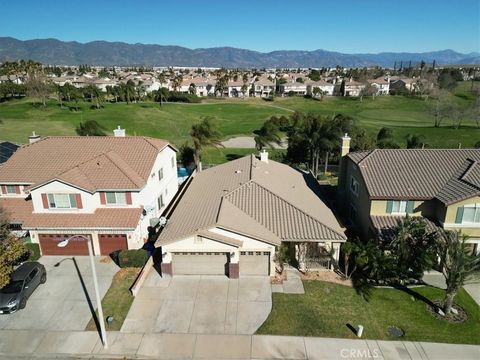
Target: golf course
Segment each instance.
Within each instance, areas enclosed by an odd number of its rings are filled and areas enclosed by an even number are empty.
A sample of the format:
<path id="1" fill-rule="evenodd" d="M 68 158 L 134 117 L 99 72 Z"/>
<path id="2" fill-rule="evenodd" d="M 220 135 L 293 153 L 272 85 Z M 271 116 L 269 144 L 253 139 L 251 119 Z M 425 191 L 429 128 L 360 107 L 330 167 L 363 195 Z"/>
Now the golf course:
<path id="1" fill-rule="evenodd" d="M 373 99 L 369 97 L 362 98 L 326 97 L 322 100 L 299 97 L 275 97 L 272 102 L 257 98 L 235 99 L 206 99 L 197 104 L 175 103 L 165 103 L 162 108 L 155 102 L 129 103 L 116 103 L 104 102 L 102 108 L 94 110 L 89 102 L 78 102 L 78 110 L 74 111 L 66 104 L 60 106 L 56 100 L 50 99 L 46 107 L 40 106 L 30 98 L 0 102 L 0 140 L 25 143 L 30 133 L 35 131 L 42 136 L 55 135 L 75 135 L 75 129 L 81 121 L 96 120 L 109 132 L 118 126 L 125 128 L 128 135 L 143 135 L 167 139 L 178 146 L 189 140 L 189 128 L 203 116 L 212 116 L 218 129 L 226 139 L 241 135 L 251 136 L 253 130 L 257 129 L 271 116 L 291 115 L 296 111 L 317 113 L 327 116 L 333 116 L 339 113 L 350 116 L 371 135 L 375 136 L 380 128 L 386 127 L 390 128 L 396 141 L 402 146 L 406 145 L 406 138 L 408 134 L 422 135 L 425 142 L 431 148 L 446 148 L 471 147 L 480 140 L 480 129 L 469 111 L 465 111 L 460 127 L 456 130 L 448 118 L 443 121 L 440 127 L 435 127 L 431 109 L 433 100 L 410 96 L 378 96 Z M 470 82 L 463 82 L 450 94 L 451 100 L 466 109 L 471 108 L 475 101 Z M 228 154 L 236 154 L 251 153 L 250 149 L 229 149 L 217 150 L 211 149 L 204 154 L 213 163 L 225 161 Z"/>

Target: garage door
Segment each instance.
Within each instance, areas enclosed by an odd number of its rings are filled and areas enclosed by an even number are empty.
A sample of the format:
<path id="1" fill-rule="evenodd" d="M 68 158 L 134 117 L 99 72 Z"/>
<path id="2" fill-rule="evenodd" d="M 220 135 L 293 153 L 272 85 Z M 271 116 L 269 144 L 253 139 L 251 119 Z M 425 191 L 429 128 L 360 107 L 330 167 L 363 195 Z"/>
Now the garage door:
<path id="1" fill-rule="evenodd" d="M 127 236 L 124 234 L 98 234 L 99 239 L 100 251 L 101 255 L 108 255 L 113 252 L 117 250 L 122 250 L 128 248 L 127 241 Z"/>
<path id="2" fill-rule="evenodd" d="M 243 251 L 240 253 L 239 268 L 239 275 L 262 275 L 269 276 L 270 258 L 270 252 L 255 252 L 251 251 L 247 252 Z"/>
<path id="3" fill-rule="evenodd" d="M 173 267 L 172 271 L 173 275 L 223 275 L 227 274 L 228 262 L 227 253 L 221 253 L 209 252 L 205 253 L 173 253 L 172 265 Z"/>
<path id="4" fill-rule="evenodd" d="M 72 234 L 39 234 L 39 239 L 42 255 L 88 255 L 88 249 L 87 240 L 80 238 L 72 238 L 65 247 L 58 247 L 57 244 L 62 241 L 72 236 Z M 90 235 L 83 234 L 83 236 L 88 236 Z"/>

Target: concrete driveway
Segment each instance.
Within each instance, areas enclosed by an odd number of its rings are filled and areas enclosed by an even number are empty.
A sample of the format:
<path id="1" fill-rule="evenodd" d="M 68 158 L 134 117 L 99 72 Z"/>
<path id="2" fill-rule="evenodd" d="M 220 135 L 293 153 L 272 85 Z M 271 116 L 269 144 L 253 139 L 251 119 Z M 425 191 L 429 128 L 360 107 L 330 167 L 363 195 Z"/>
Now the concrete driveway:
<path id="1" fill-rule="evenodd" d="M 229 279 L 223 276 L 176 276 L 172 278 L 161 278 L 153 269 L 134 301 L 121 330 L 123 332 L 173 333 L 210 334 L 253 334 L 267 318 L 272 309 L 270 277 L 245 277 L 238 279 Z"/>
<path id="2" fill-rule="evenodd" d="M 5 315 L 0 315 L 0 330 L 84 330 L 92 315 L 92 310 L 96 309 L 95 295 L 89 258 L 85 256 L 74 257 L 75 263 L 71 257 L 45 256 L 38 261 L 45 266 L 47 273 L 47 282 L 36 289 L 27 302 L 26 308 L 13 314 Z M 103 263 L 100 256 L 95 259 L 101 297 L 103 297 L 110 286 L 114 274 L 118 271 L 118 267 L 110 260 Z M 60 261 L 59 267 L 53 266 Z"/>

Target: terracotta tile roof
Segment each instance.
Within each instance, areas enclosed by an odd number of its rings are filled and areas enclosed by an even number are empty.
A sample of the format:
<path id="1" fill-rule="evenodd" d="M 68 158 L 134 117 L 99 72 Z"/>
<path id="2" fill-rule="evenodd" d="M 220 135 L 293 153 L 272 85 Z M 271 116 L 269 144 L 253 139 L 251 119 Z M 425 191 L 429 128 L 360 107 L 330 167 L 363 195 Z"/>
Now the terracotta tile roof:
<path id="1" fill-rule="evenodd" d="M 158 245 L 171 243 L 196 234 L 200 231 L 215 227 L 224 228 L 277 245 L 282 241 L 316 241 L 329 240 L 344 241 L 346 237 L 332 212 L 318 196 L 318 185 L 315 181 L 309 182 L 309 176 L 290 167 L 271 160 L 267 163 L 259 160 L 251 155 L 209 169 L 197 174 L 190 184 L 158 239 Z"/>
<path id="2" fill-rule="evenodd" d="M 480 162 L 480 149 L 377 149 L 372 151 L 347 154 L 348 158 L 358 165 L 371 199 L 416 199 L 425 200 L 437 197 L 442 201 L 449 204 L 474 195 L 480 185 L 479 178 L 478 162 Z"/>
<path id="3" fill-rule="evenodd" d="M 395 235 L 395 227 L 406 218 L 403 216 L 370 216 L 372 224 L 380 240 L 387 241 L 391 241 Z M 426 229 L 430 232 L 439 231 L 441 228 L 427 218 L 424 218 L 427 224 Z"/>
<path id="4" fill-rule="evenodd" d="M 138 208 L 103 208 L 97 209 L 93 214 L 71 213 L 52 214 L 48 213 L 33 213 L 33 209 L 32 202 L 24 199 L 12 198 L 0 198 L 0 207 L 4 207 L 9 215 L 11 223 L 21 224 L 23 230 L 36 229 L 113 229 L 135 229 L 139 221 L 142 209 Z"/>
<path id="5" fill-rule="evenodd" d="M 8 183 L 29 184 L 33 187 L 55 179 L 62 180 L 90 191 L 101 189 L 137 189 L 142 188 L 148 179 L 155 160 L 159 152 L 170 144 L 163 140 L 144 137 L 85 137 L 74 136 L 70 137 L 46 137 L 32 144 L 25 145 L 18 149 L 15 153 L 0 169 L 0 183 Z"/>

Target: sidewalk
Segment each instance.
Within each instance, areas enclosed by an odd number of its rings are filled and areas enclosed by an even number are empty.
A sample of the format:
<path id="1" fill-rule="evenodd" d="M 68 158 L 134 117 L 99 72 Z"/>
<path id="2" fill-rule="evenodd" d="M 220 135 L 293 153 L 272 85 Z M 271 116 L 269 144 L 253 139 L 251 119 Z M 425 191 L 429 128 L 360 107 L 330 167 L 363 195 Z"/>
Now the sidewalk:
<path id="1" fill-rule="evenodd" d="M 0 331 L 0 359 L 67 359 L 71 358 L 106 359 L 246 359 L 376 359 L 395 360 L 399 359 L 422 360 L 463 359 L 461 360 L 480 359 L 480 346 L 400 341 L 355 340 L 347 339 L 276 336 L 168 334 L 154 333 L 153 334 L 108 332 L 109 349 L 104 350 L 96 332 L 20 331 L 11 330 L 9 331 Z"/>

